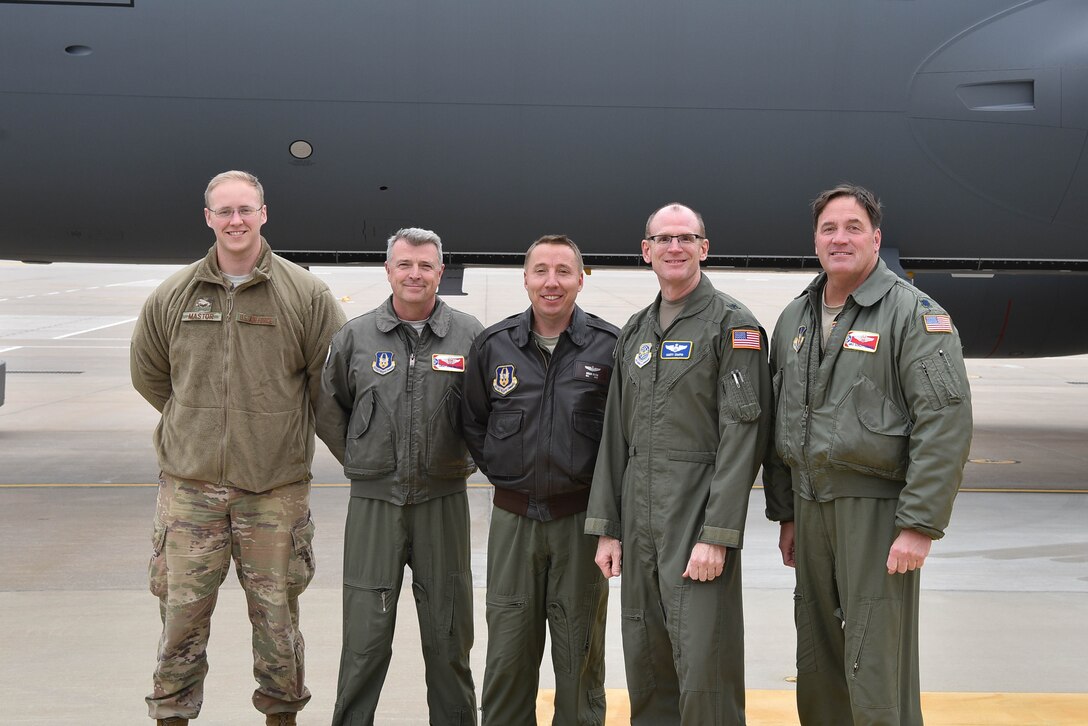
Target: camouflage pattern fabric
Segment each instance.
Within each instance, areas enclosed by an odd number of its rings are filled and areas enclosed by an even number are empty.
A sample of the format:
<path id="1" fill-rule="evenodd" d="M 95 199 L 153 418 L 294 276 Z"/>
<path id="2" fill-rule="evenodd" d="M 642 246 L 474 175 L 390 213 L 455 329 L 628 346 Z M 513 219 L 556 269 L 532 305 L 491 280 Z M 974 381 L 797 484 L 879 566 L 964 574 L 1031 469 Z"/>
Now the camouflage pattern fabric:
<path id="1" fill-rule="evenodd" d="M 182 717 L 192 719 L 199 715 L 207 666 L 206 649 L 219 586 L 225 580 L 232 557 L 248 604 L 248 614 L 253 627 L 254 672 L 258 685 L 253 696 L 254 706 L 263 713 L 298 712 L 311 697 L 304 683 L 304 641 L 298 626 L 298 598 L 313 578 L 315 563 L 312 546 L 314 528 L 309 509 L 309 482 L 287 484 L 260 494 L 227 486 L 163 476 L 160 482 L 152 540 L 153 550 L 149 568 L 150 591 L 159 598 L 163 628 L 153 680 L 154 690 L 147 700 L 151 718 Z"/>

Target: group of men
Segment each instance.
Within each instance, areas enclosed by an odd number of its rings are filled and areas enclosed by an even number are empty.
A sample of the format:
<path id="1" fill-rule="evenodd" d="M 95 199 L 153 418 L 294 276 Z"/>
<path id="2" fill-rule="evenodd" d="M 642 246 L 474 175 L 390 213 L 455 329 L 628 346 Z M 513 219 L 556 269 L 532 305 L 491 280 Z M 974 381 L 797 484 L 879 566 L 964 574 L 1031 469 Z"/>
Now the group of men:
<path id="1" fill-rule="evenodd" d="M 555 724 L 603 724 L 605 716 L 604 643 L 607 579 L 621 574 L 621 629 L 632 724 L 744 724 L 744 681 L 741 551 L 750 490 L 761 464 L 769 518 L 780 523 L 782 561 L 796 570 L 797 700 L 802 724 L 921 724 L 917 659 L 918 571 L 947 524 L 970 444 L 971 407 L 958 336 L 947 313 L 879 260 L 881 205 L 868 190 L 846 184 L 822 193 L 813 203 L 815 249 L 824 271 L 784 311 L 770 341 L 750 310 L 715 287 L 699 267 L 710 251 L 703 219 L 686 205 L 668 204 L 649 215 L 640 249 L 660 284 L 657 298 L 619 329 L 576 305 L 584 280 L 581 251 L 566 235 L 543 236 L 528 248 L 523 266 L 530 307 L 487 328 L 436 296 L 443 270 L 441 238 L 427 229 L 403 228 L 389 238 L 385 266 L 392 294 L 381 306 L 349 322 L 323 282 L 274 254 L 259 231 L 267 219 L 263 188 L 253 175 L 232 170 L 212 178 L 205 194 L 205 217 L 217 240 L 204 259 L 174 274 L 151 295 L 139 317 L 132 343 L 132 383 L 163 415 L 154 437 L 161 470 L 149 575 L 163 624 L 148 713 L 162 725 L 185 724 L 200 713 L 211 612 L 232 558 L 245 593 L 253 630 L 254 704 L 270 724 L 292 724 L 307 701 L 297 599 L 313 576 L 312 527 L 308 501 L 315 432 L 341 463 L 350 482 L 343 578 L 343 640 L 333 724 L 372 724 L 388 667 L 404 566 L 410 567 L 421 637 L 431 724 L 476 724 L 478 707 L 468 659 L 473 640 L 467 477 L 478 467 L 495 488 L 488 544 L 486 613 L 488 641 L 480 710 L 484 725 L 532 724 L 547 629 L 555 677 Z"/>

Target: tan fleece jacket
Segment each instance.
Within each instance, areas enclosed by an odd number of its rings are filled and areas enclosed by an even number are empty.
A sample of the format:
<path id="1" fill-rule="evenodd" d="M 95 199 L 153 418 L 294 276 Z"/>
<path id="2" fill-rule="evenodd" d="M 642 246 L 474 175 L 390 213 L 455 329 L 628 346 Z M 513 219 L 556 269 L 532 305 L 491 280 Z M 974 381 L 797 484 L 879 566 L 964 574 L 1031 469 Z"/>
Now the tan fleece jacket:
<path id="1" fill-rule="evenodd" d="M 232 290 L 219 272 L 214 245 L 205 258 L 173 274 L 150 295 L 141 312 L 132 338 L 130 363 L 133 387 L 163 414 L 154 436 L 160 467 L 172 476 L 224 484 L 255 492 L 311 478 L 310 467 L 314 451 L 314 402 L 320 390 L 320 377 L 332 336 L 345 323 L 345 314 L 324 283 L 307 271 L 274 254 L 264 239 L 253 279 Z"/>

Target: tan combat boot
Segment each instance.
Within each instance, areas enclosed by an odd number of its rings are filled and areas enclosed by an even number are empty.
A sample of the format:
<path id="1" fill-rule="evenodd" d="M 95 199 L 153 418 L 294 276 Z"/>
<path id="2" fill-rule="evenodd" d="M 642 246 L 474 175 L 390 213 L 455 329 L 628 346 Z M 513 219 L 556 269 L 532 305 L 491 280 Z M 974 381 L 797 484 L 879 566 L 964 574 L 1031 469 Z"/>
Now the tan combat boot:
<path id="1" fill-rule="evenodd" d="M 285 713 L 269 714 L 266 715 L 266 726 L 296 726 L 296 712 L 283 712 Z"/>

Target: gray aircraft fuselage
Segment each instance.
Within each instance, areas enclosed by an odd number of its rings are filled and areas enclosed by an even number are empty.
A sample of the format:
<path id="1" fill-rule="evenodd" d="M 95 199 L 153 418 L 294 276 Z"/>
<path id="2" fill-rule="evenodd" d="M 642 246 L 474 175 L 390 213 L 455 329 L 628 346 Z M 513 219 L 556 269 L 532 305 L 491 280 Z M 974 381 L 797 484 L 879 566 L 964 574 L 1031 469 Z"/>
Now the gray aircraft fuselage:
<path id="1" fill-rule="evenodd" d="M 576 239 L 593 265 L 640 264 L 639 245 L 648 212 L 669 201 L 681 201 L 704 213 L 714 265 L 815 269 L 808 200 L 843 179 L 870 186 L 886 201 L 883 240 L 922 287 L 951 310 L 971 355 L 1053 355 L 1088 352 L 1088 337 L 1071 335 L 1088 298 L 1088 159 L 1088 3 L 1081 0 L 462 0 L 296 0 L 135 0 L 120 2 L 0 2 L 0 257 L 36 261 L 188 262 L 202 255 L 212 240 L 202 218 L 202 190 L 211 176 L 228 168 L 248 169 L 261 178 L 269 199 L 268 239 L 277 250 L 304 264 L 375 262 L 383 258 L 385 237 L 401 226 L 433 227 L 444 239 L 450 265 L 520 264 L 522 250 L 540 234 L 562 232 Z"/>

